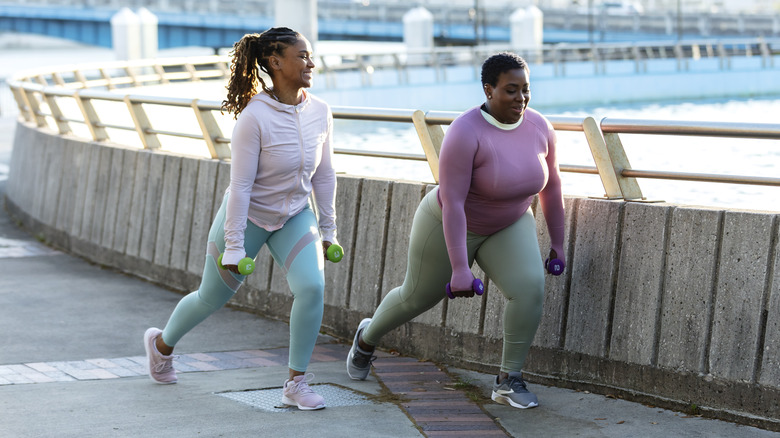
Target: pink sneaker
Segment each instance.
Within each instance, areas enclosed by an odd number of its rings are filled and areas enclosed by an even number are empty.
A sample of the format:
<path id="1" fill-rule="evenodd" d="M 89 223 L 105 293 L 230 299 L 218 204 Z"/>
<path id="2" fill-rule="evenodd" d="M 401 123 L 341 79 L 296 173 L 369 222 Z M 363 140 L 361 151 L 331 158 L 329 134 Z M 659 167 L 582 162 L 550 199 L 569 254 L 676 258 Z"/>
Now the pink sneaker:
<path id="1" fill-rule="evenodd" d="M 305 375 L 295 376 L 293 380 L 286 380 L 283 387 L 282 403 L 291 406 L 296 406 L 301 410 L 316 410 L 325 408 L 325 403 L 323 397 L 317 394 L 309 387 L 308 382 L 315 376 L 311 373 Z"/>
<path id="2" fill-rule="evenodd" d="M 156 382 L 162 384 L 172 384 L 177 382 L 176 372 L 172 364 L 174 355 L 166 356 L 161 354 L 158 350 L 155 344 L 156 339 L 163 333 L 157 328 L 149 328 L 144 335 L 144 344 L 146 352 L 149 375 Z"/>

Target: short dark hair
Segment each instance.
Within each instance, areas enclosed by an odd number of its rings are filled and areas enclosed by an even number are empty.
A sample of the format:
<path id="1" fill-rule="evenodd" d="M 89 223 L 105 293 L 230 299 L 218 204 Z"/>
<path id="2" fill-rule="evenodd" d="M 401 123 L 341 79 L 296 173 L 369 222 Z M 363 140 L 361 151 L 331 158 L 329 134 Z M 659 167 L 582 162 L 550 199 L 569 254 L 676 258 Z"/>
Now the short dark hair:
<path id="1" fill-rule="evenodd" d="M 527 63 L 521 56 L 510 52 L 502 52 L 491 56 L 485 60 L 482 66 L 481 81 L 483 85 L 488 84 L 495 87 L 497 84 L 499 75 L 507 71 L 521 68 L 530 73 Z"/>

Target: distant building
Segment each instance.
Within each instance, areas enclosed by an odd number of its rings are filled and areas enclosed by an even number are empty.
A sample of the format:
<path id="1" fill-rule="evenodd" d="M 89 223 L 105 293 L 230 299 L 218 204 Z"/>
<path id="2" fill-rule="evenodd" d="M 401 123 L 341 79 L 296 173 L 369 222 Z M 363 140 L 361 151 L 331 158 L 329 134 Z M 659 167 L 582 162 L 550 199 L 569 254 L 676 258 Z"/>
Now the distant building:
<path id="1" fill-rule="evenodd" d="M 562 9 L 575 8 L 579 10 L 585 10 L 589 7 L 610 11 L 622 11 L 629 14 L 633 11 L 640 13 L 676 12 L 680 8 L 684 12 L 725 13 L 780 13 L 780 0 L 532 0 L 541 8 Z"/>
<path id="2" fill-rule="evenodd" d="M 681 2 L 681 6 L 684 11 L 720 13 L 768 13 L 772 12 L 776 13 L 780 12 L 780 0 L 645 0 L 647 10 L 676 10 L 678 6 L 678 1 Z"/>

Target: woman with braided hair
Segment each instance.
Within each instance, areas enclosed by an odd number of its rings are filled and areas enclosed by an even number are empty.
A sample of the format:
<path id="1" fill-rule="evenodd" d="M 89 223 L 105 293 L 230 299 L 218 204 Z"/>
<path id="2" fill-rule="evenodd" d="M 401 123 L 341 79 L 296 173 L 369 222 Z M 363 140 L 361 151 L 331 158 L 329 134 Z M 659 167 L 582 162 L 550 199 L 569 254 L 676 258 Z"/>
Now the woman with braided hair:
<path id="1" fill-rule="evenodd" d="M 318 337 L 324 309 L 324 260 L 327 248 L 336 243 L 335 204 L 336 177 L 332 164 L 332 114 L 328 105 L 304 90 L 311 87 L 314 65 L 311 45 L 304 36 L 288 28 L 276 27 L 259 34 L 248 34 L 234 45 L 227 98 L 221 108 L 234 114 L 236 121 L 232 136 L 230 185 L 210 230 L 205 266 L 199 289 L 181 299 L 163 330 L 149 328 L 144 335 L 150 378 L 159 383 L 174 383 L 178 380 L 172 364 L 174 347 L 181 337 L 225 304 L 246 278 L 239 269 L 239 261 L 246 257 L 254 259 L 263 245 L 267 245 L 278 266 L 284 271 L 294 297 L 290 316 L 289 377 L 284 383 L 282 402 L 306 411 L 325 408 L 325 400 L 308 386 L 312 375 L 305 373 Z M 315 196 L 320 222 L 308 202 L 313 191 Z M 271 78 L 271 87 L 260 75 L 260 70 Z"/>

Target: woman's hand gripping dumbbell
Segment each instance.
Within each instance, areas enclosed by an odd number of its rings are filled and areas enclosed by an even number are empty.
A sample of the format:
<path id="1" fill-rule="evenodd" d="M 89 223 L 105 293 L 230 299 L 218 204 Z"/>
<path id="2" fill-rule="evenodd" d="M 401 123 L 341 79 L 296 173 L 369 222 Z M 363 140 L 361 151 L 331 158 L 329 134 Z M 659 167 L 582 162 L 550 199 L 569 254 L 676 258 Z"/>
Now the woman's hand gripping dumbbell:
<path id="1" fill-rule="evenodd" d="M 323 241 L 323 246 L 325 257 L 329 260 L 334 263 L 338 263 L 343 258 L 344 254 L 343 248 L 338 244 L 334 244 L 328 241 Z"/>
<path id="2" fill-rule="evenodd" d="M 557 276 L 562 274 L 565 268 L 565 264 L 562 260 L 558 259 L 556 251 L 551 249 L 550 252 L 550 256 L 544 261 L 544 266 L 548 273 L 552 275 Z"/>
<path id="3" fill-rule="evenodd" d="M 475 278 L 472 283 L 472 289 L 469 291 L 452 291 L 450 283 L 446 283 L 446 293 L 449 298 L 452 299 L 456 298 L 457 296 L 466 297 L 471 297 L 475 294 L 478 295 L 482 295 L 484 292 L 484 286 L 483 282 L 479 278 Z"/>
<path id="4" fill-rule="evenodd" d="M 217 259 L 217 263 L 220 269 L 226 269 L 234 273 L 246 276 L 251 274 L 255 268 L 255 263 L 253 259 L 248 257 L 245 257 L 240 260 L 237 265 L 222 265 L 222 258 L 225 253 L 221 253 Z"/>

